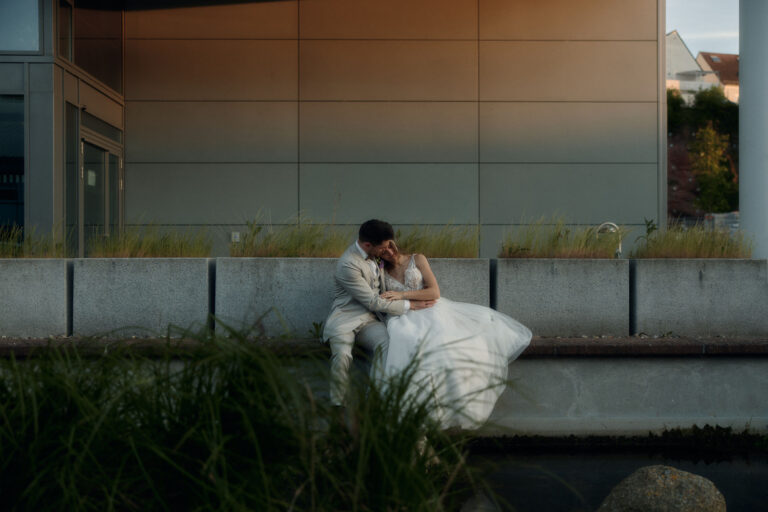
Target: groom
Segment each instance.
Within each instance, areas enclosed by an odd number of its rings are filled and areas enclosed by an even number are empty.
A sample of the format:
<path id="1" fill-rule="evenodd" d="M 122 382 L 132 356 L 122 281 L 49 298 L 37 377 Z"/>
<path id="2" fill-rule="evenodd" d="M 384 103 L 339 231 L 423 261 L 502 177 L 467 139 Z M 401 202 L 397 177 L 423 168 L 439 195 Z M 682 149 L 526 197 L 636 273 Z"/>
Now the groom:
<path id="1" fill-rule="evenodd" d="M 335 272 L 335 295 L 330 314 L 326 320 L 322 339 L 329 342 L 331 350 L 331 372 L 330 395 L 332 405 L 340 406 L 344 404 L 348 386 L 349 370 L 352 359 L 352 349 L 355 342 L 372 352 L 374 356 L 372 368 L 385 364 L 389 341 L 383 314 L 401 315 L 410 310 L 423 309 L 434 305 L 434 301 L 385 300 L 379 296 L 385 289 L 384 270 L 378 266 L 378 256 L 394 238 L 394 230 L 388 222 L 372 219 L 362 224 L 359 229 L 358 240 L 349 247 L 339 259 Z"/>

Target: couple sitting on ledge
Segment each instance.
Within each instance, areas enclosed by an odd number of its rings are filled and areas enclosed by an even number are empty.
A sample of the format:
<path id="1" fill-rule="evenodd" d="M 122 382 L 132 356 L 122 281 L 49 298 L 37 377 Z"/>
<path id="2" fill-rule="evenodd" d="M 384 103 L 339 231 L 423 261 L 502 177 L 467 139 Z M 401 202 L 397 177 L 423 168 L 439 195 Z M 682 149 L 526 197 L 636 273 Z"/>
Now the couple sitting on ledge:
<path id="1" fill-rule="evenodd" d="M 508 364 L 522 353 L 532 339 L 530 330 L 512 318 L 484 306 L 455 302 L 441 297 L 437 281 L 424 254 L 405 254 L 395 244 L 393 227 L 387 222 L 373 219 L 362 224 L 356 241 L 340 257 L 335 270 L 335 295 L 330 314 L 325 323 L 323 338 L 332 348 L 330 394 L 332 405 L 343 406 L 348 387 L 353 345 L 357 343 L 374 354 L 372 370 L 377 375 L 392 376 L 415 364 L 415 370 L 410 382 L 412 396 L 430 400 L 433 419 L 443 427 L 477 428 L 487 420 L 506 383 Z"/>

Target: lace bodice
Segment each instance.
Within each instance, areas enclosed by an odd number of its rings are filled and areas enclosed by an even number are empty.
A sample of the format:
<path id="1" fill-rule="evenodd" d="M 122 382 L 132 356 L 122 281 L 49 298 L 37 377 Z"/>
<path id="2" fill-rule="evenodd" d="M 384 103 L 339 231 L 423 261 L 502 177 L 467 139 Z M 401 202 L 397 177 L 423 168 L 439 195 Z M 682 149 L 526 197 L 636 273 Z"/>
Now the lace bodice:
<path id="1" fill-rule="evenodd" d="M 398 291 L 406 291 L 421 290 L 423 287 L 423 277 L 420 271 L 416 265 L 414 255 L 412 255 L 404 274 L 404 282 L 402 283 L 393 277 L 388 273 L 385 272 L 385 278 L 387 290 Z"/>

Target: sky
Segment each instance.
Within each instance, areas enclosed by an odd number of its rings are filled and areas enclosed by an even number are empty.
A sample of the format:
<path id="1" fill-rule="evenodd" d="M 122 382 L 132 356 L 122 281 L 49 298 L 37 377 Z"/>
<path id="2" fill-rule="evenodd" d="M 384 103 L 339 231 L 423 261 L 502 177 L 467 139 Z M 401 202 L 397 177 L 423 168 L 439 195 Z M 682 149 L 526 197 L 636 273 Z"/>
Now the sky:
<path id="1" fill-rule="evenodd" d="M 739 41 L 738 33 L 739 27 L 739 0 L 666 0 L 666 33 L 676 29 L 694 56 L 701 51 L 719 53 L 738 53 Z"/>

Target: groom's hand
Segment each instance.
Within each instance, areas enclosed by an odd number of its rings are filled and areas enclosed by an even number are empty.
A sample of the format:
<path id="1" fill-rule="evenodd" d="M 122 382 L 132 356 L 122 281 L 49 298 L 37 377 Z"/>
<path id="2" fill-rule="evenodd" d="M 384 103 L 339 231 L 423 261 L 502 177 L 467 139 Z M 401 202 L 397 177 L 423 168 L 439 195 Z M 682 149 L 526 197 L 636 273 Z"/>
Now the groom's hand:
<path id="1" fill-rule="evenodd" d="M 429 308 L 436 304 L 436 300 L 410 300 L 410 310 L 419 310 Z"/>

